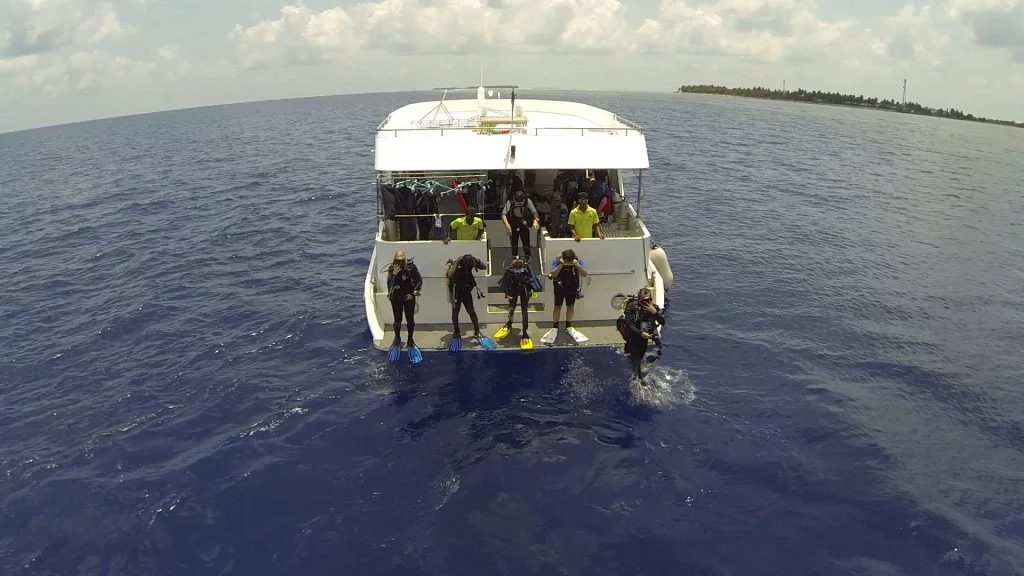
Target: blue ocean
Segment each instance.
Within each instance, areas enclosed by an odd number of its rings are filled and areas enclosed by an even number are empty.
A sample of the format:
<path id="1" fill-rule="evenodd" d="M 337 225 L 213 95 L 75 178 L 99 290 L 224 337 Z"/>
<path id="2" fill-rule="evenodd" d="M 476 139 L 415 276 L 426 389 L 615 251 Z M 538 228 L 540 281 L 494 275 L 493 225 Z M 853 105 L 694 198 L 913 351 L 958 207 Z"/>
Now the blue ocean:
<path id="1" fill-rule="evenodd" d="M 371 345 L 361 293 L 375 224 L 373 129 L 393 110 L 437 93 L 389 93 L 264 102 L 174 111 L 0 134 L 0 573 L 14 575 L 1021 575 L 1024 559 L 1024 130 L 850 108 L 705 96 L 644 93 L 522 91 L 518 96 L 569 99 L 609 109 L 646 127 L 652 165 L 639 209 L 674 268 L 663 355 L 645 388 L 632 384 L 628 359 L 617 350 L 537 351 L 528 354 L 426 353 L 422 366 L 390 365 Z"/>

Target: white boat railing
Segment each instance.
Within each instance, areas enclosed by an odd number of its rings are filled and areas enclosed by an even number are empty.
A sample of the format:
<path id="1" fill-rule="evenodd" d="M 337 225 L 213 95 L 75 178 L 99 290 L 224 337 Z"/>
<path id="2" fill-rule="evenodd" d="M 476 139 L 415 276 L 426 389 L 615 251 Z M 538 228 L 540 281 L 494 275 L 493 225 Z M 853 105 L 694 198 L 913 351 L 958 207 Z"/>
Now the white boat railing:
<path id="1" fill-rule="evenodd" d="M 578 132 L 582 136 L 589 134 L 622 135 L 627 136 L 644 134 L 644 130 L 636 126 L 612 127 L 598 127 L 594 126 L 582 127 L 546 127 L 524 128 L 520 126 L 509 127 L 495 126 L 480 126 L 474 122 L 472 125 L 449 125 L 437 126 L 427 125 L 415 128 L 383 128 L 383 124 L 377 128 L 377 135 L 389 133 L 398 138 L 400 134 L 411 133 L 435 132 L 444 137 L 446 131 L 461 133 L 473 131 L 483 135 L 507 136 L 511 130 L 518 134 L 539 136 L 543 131 Z"/>

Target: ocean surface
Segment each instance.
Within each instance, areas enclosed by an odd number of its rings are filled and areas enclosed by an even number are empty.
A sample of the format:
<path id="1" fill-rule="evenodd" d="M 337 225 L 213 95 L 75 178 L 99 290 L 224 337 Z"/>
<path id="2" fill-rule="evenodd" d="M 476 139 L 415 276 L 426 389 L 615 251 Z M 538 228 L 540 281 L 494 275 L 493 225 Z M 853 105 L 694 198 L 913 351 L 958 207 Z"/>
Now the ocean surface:
<path id="1" fill-rule="evenodd" d="M 330 97 L 192 109 L 0 134 L 0 575 L 337 575 L 1020 575 L 1024 560 L 1024 130 L 831 106 L 672 94 L 522 91 L 519 96 L 579 100 L 615 111 L 646 127 L 651 160 L 641 212 L 670 257 L 677 281 L 671 291 L 665 353 L 647 390 L 630 382 L 628 361 L 615 351 L 536 351 L 528 356 L 429 353 L 419 368 L 389 366 L 371 344 L 360 295 L 374 228 L 372 130 L 392 109 L 435 94 L 399 93 Z"/>

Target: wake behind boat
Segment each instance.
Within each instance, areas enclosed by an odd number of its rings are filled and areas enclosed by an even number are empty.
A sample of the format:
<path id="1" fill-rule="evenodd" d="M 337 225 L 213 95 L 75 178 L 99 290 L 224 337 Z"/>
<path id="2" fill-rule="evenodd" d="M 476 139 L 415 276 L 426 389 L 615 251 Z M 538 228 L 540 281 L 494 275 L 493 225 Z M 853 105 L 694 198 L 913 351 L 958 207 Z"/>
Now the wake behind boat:
<path id="1" fill-rule="evenodd" d="M 532 207 L 523 223 L 535 217 L 540 227 L 527 226 L 529 248 L 518 248 L 541 283 L 528 304 L 528 330 L 538 347 L 619 346 L 624 342 L 616 326 L 627 297 L 647 286 L 660 308 L 673 279 L 664 250 L 655 245 L 639 213 L 643 172 L 650 165 L 643 130 L 611 112 L 581 103 L 516 98 L 513 86 L 477 87 L 476 98 L 448 99 L 449 88 L 439 101 L 412 103 L 392 112 L 376 129 L 375 158 L 378 227 L 364 287 L 366 316 L 375 348 L 386 350 L 392 341 L 392 309 L 388 294 L 388 270 L 396 251 L 403 250 L 422 275 L 422 289 L 416 303 L 416 341 L 423 350 L 447 350 L 453 335 L 451 298 L 447 273 L 449 263 L 469 254 L 486 266 L 476 272 L 475 306 L 485 336 L 499 335 L 509 322 L 509 304 L 499 283 L 513 261 L 512 243 L 502 215 L 516 191 L 523 191 Z M 562 330 L 551 331 L 555 297 L 553 283 L 547 276 L 565 250 L 571 250 L 588 274 L 580 280 L 571 330 L 565 328 L 566 308 L 561 308 Z M 592 238 L 575 239 L 569 215 L 578 202 L 598 212 Z M 483 229 L 471 239 L 456 240 L 450 224 L 471 210 L 483 221 Z M 496 338 L 498 349 L 520 349 L 521 310 L 516 310 L 508 337 Z M 460 319 L 463 350 L 483 349 L 474 339 L 465 311 Z M 578 236 L 591 235 L 577 224 Z M 632 203 L 627 200 L 627 190 L 634 190 Z M 586 205 L 578 199 L 586 193 Z"/>

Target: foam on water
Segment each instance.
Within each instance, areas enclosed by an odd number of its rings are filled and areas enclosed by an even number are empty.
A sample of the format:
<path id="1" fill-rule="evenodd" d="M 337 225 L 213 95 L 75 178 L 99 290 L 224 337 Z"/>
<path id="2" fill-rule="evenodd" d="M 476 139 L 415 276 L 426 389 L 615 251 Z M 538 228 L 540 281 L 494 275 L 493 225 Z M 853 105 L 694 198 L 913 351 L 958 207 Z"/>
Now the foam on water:
<path id="1" fill-rule="evenodd" d="M 630 386 L 631 396 L 634 402 L 662 408 L 689 405 L 696 399 L 696 387 L 690 378 L 684 370 L 658 364 L 646 370 L 642 382 L 633 376 L 630 380 Z"/>

